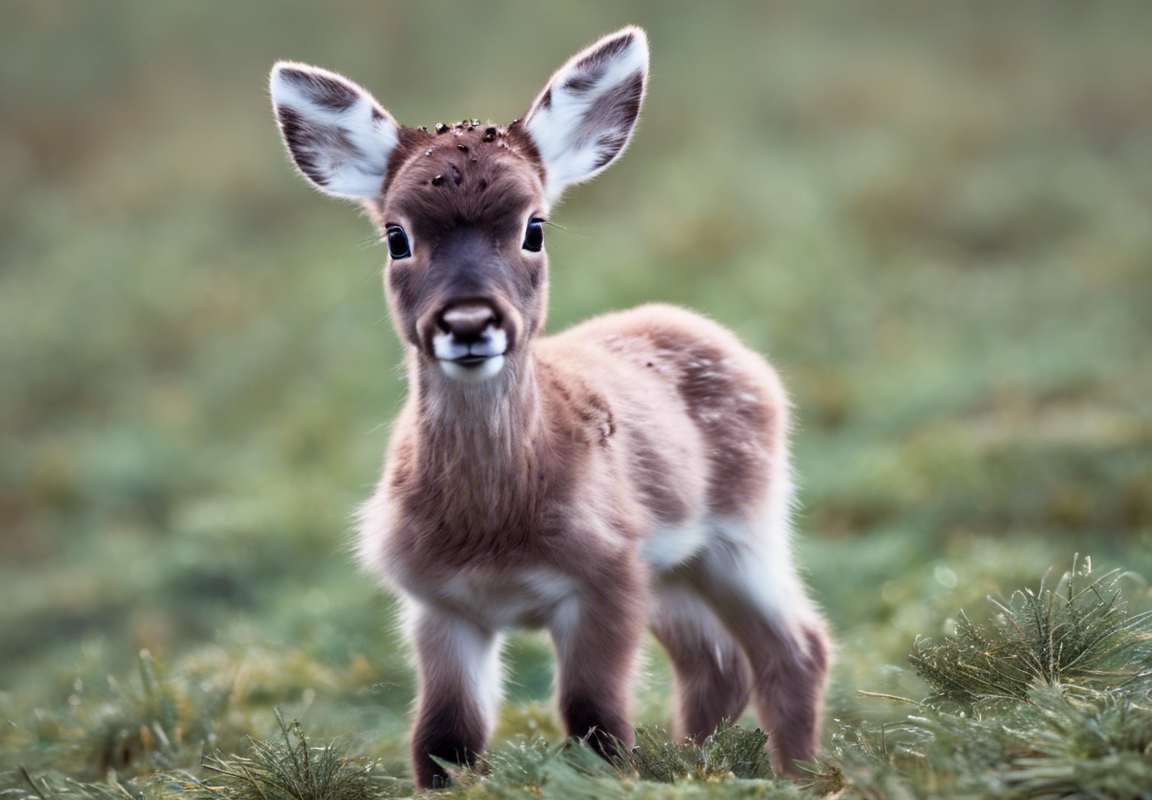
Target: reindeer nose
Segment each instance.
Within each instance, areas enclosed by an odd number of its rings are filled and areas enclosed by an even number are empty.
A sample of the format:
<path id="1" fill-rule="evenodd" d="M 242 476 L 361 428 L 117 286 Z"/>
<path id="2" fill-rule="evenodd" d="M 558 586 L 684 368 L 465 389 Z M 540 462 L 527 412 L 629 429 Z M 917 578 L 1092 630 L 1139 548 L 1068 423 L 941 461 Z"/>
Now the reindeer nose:
<path id="1" fill-rule="evenodd" d="M 475 304 L 452 307 L 442 313 L 437 322 L 439 328 L 452 336 L 454 340 L 462 344 L 476 342 L 483 338 L 484 332 L 490 325 L 495 326 L 499 324 L 496 312 L 487 305 Z"/>

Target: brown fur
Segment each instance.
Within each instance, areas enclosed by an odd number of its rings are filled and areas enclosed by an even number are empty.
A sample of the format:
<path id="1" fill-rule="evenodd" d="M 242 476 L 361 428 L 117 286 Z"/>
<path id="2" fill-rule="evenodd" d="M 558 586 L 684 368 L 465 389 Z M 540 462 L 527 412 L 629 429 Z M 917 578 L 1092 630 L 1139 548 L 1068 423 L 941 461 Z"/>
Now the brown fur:
<path id="1" fill-rule="evenodd" d="M 830 646 L 824 625 L 795 572 L 788 549 L 788 401 L 775 371 L 722 326 L 679 308 L 657 304 L 595 318 L 556 336 L 542 338 L 548 291 L 546 254 L 525 245 L 525 228 L 548 215 L 549 162 L 576 148 L 559 187 L 597 172 L 624 148 L 642 100 L 647 61 L 635 55 L 644 33 L 632 27 L 602 40 L 568 62 L 538 96 L 523 123 L 483 127 L 475 120 L 434 128 L 370 128 L 361 89 L 327 72 L 312 80 L 303 67 L 289 66 L 284 79 L 308 90 L 315 123 L 284 103 L 277 110 L 289 148 L 307 176 L 321 163 L 343 188 L 360 185 L 339 167 L 350 138 L 340 126 L 356 124 L 360 142 L 391 142 L 378 191 L 362 198 L 381 231 L 396 225 L 406 232 L 410 253 L 388 263 L 384 284 L 394 324 L 408 346 L 409 396 L 395 424 L 381 482 L 360 515 L 362 560 L 406 598 L 420 679 L 412 744 L 413 769 L 419 788 L 440 784 L 447 776 L 431 757 L 471 764 L 488 743 L 499 689 L 499 630 L 510 626 L 547 627 L 556 643 L 556 697 L 567 730 L 609 756 L 618 743 L 631 746 L 630 687 L 644 628 L 650 626 L 669 653 L 677 681 L 677 732 L 700 741 L 754 698 L 778 771 L 794 773 L 793 758 L 815 758 Z M 437 347 L 475 341 L 489 346 L 498 334 L 506 349 L 478 357 L 497 369 L 479 383 L 468 383 Z M 567 124 L 556 103 L 584 109 L 571 129 L 540 129 L 543 124 Z M 371 124 L 395 125 L 382 109 Z M 376 164 L 368 155 L 355 163 L 362 171 Z"/>
<path id="2" fill-rule="evenodd" d="M 535 342 L 531 357 L 515 365 L 514 392 L 490 409 L 470 407 L 464 396 L 428 398 L 418 365 L 412 398 L 397 424 L 388 459 L 389 472 L 374 503 L 389 503 L 401 521 L 371 532 L 378 548 L 369 556 L 408 591 L 471 619 L 483 613 L 442 589 L 461 571 L 483 572 L 482 583 L 498 587 L 523 570 L 544 567 L 571 578 L 596 605 L 597 623 L 573 650 L 580 672 L 561 661 L 558 677 L 562 714 L 575 735 L 597 727 L 628 743 L 627 696 L 647 603 L 644 588 L 654 577 L 636 555 L 639 542 L 652 528 L 714 513 L 736 513 L 763 505 L 772 490 L 769 465 L 781 457 L 788 408 L 772 371 L 719 326 L 669 306 L 648 306 L 590 321 L 559 336 Z M 672 658 L 677 677 L 678 733 L 700 741 L 724 719 L 738 718 L 754 686 L 764 728 L 772 732 L 776 767 L 791 774 L 791 759 L 815 756 L 829 645 L 817 617 L 792 633 L 762 619 L 742 598 L 717 591 L 703 567 L 691 566 L 689 581 L 733 635 L 719 664 L 691 638 L 677 638 L 676 627 L 653 627 Z M 588 684 L 600 712 L 582 710 L 590 701 L 579 687 Z M 547 625 L 547 613 L 519 620 L 526 625 Z M 714 392 L 701 385 L 704 371 L 710 372 Z M 581 721 L 596 715 L 596 726 Z"/>

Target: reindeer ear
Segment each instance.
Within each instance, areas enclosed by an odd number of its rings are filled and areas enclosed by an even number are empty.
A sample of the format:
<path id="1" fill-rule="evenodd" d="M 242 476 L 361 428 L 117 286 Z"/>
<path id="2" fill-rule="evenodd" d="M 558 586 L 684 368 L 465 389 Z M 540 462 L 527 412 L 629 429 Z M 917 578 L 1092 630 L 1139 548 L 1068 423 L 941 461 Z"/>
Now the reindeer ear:
<path id="1" fill-rule="evenodd" d="M 589 179 L 607 167 L 625 148 L 639 113 L 648 70 L 648 48 L 646 36 L 640 28 L 630 26 L 603 38 L 573 57 L 559 69 L 525 115 L 525 127 L 542 158 L 546 176 L 546 192 L 550 201 L 555 201 L 568 185 Z"/>
<path id="2" fill-rule="evenodd" d="M 300 172 L 322 191 L 336 196 L 362 198 L 380 196 L 389 156 L 398 141 L 399 125 L 364 89 L 334 73 L 297 63 L 278 62 L 271 72 L 271 94 L 279 127 L 290 154 Z"/>

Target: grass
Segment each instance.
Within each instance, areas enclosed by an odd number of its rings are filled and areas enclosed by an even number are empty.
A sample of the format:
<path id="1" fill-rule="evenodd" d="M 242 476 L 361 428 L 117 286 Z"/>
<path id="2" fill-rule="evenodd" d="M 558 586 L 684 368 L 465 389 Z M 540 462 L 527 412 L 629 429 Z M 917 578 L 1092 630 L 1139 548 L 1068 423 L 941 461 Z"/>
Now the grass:
<path id="1" fill-rule="evenodd" d="M 443 794 L 463 798 L 749 798 L 985 796 L 1005 798 L 1074 796 L 1141 798 L 1152 783 L 1152 668 L 1152 611 L 1132 612 L 1122 597 L 1117 574 L 1100 575 L 1079 564 L 1053 588 L 1017 592 L 987 623 L 975 624 L 964 615 L 955 635 L 937 643 L 919 642 L 910 661 L 933 691 L 921 700 L 863 692 L 907 710 L 881 722 L 836 723 L 830 750 L 797 781 L 775 779 L 763 748 L 768 738 L 759 731 L 727 725 L 700 745 L 671 741 L 663 730 L 646 725 L 638 728 L 635 747 L 615 763 L 606 763 L 581 741 L 566 742 L 538 730 L 522 730 L 487 755 L 475 771 L 452 766 L 453 783 Z M 208 704 L 193 704 L 185 690 L 165 688 L 150 657 L 140 657 L 139 689 L 120 694 L 114 724 L 92 725 L 69 743 L 58 735 L 50 773 L 33 773 L 23 764 L 9 773 L 7 793 L 18 800 L 74 795 L 89 800 L 121 794 L 177 800 L 365 800 L 411 795 L 412 785 L 397 768 L 346 743 L 310 743 L 299 720 L 289 724 L 274 710 L 278 731 L 269 738 L 230 739 L 221 720 L 260 703 L 232 694 Z M 103 779 L 85 783 L 60 771 L 72 755 L 78 768 L 95 763 Z M 205 756 L 202 749 L 211 740 L 222 746 Z"/>
<path id="2" fill-rule="evenodd" d="M 364 768 L 366 793 L 406 792 L 404 739 L 414 680 L 394 630 L 392 604 L 345 557 L 349 515 L 368 494 L 404 387 L 378 281 L 383 252 L 354 210 L 311 193 L 292 175 L 275 134 L 263 82 L 274 59 L 295 58 L 342 71 L 370 88 L 400 120 L 418 125 L 465 116 L 515 118 L 559 61 L 601 33 L 631 21 L 646 26 L 653 45 L 653 81 L 636 143 L 610 173 L 570 193 L 547 237 L 552 269 L 550 329 L 650 299 L 688 304 L 731 327 L 782 369 L 799 415 L 793 450 L 801 486 L 798 553 L 836 632 L 839 652 L 826 725 L 827 753 L 808 784 L 783 785 L 667 740 L 669 667 L 651 643 L 637 699 L 642 761 L 610 774 L 563 745 L 550 708 L 551 655 L 538 635 L 515 635 L 506 653 L 512 675 L 488 777 L 450 790 L 465 796 L 820 796 L 1139 796 L 1148 728 L 1146 679 L 1092 675 L 1133 669 L 1117 607 L 1099 603 L 1121 589 L 1136 619 L 1152 598 L 1152 119 L 1148 5 L 924 7 L 910 2 L 773 6 L 742 2 L 672 10 L 659 3 L 444 9 L 423 4 L 241 5 L 211 0 L 193 6 L 9 4 L 0 22 L 0 488 L 0 790 L 49 797 L 195 792 L 242 793 L 206 767 L 303 747 L 340 775 Z M 1091 555 L 1095 576 L 1121 571 L 1084 594 L 1042 578 L 1082 570 L 1073 553 Z M 936 681 L 972 668 L 996 691 L 960 682 L 967 696 Z M 754 720 L 743 718 L 737 740 L 754 742 Z"/>

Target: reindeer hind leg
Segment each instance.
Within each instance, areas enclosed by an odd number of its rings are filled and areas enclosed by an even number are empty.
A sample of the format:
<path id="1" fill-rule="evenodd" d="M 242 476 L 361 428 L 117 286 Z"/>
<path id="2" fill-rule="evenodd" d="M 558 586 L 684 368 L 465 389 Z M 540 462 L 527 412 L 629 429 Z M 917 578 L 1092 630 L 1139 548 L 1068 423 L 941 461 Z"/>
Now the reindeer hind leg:
<path id="1" fill-rule="evenodd" d="M 740 717 L 750 697 L 752 685 L 752 675 L 746 656 L 698 595 L 688 587 L 674 587 L 660 591 L 652 631 L 667 652 L 673 668 L 676 688 L 674 735 L 678 738 L 691 737 L 698 745 L 725 721 L 734 722 Z"/>
<path id="2" fill-rule="evenodd" d="M 694 584 L 720 620 L 744 650 L 750 663 L 758 720 L 770 737 L 769 746 L 774 769 L 780 774 L 797 775 L 794 760 L 814 760 L 819 752 L 823 699 L 830 661 L 830 644 L 825 624 L 795 571 L 785 540 L 773 549 L 773 542 L 759 537 L 754 526 L 732 522 L 719 527 L 718 534 L 694 572 Z"/>

